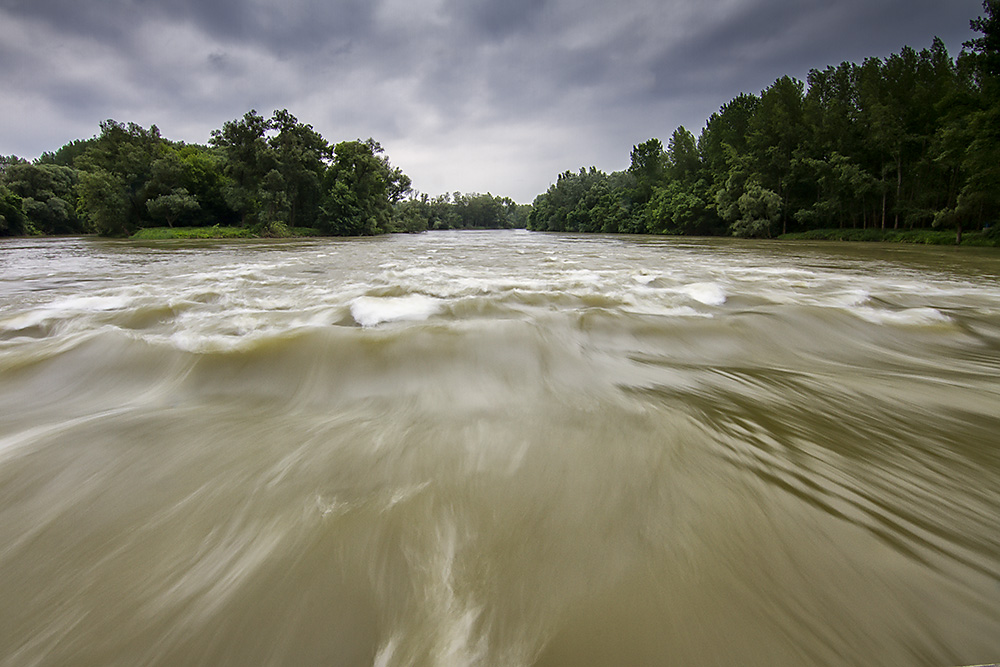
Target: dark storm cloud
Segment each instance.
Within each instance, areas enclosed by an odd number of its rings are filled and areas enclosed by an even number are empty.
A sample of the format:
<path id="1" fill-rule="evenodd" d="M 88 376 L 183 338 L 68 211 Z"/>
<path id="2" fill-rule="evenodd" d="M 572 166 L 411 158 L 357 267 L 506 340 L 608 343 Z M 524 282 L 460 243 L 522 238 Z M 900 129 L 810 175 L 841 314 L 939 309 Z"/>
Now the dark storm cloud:
<path id="1" fill-rule="evenodd" d="M 263 114 L 284 107 L 334 141 L 373 135 L 424 192 L 491 190 L 529 201 L 562 171 L 592 164 L 607 170 L 625 167 L 631 144 L 655 136 L 665 138 L 681 123 L 696 133 L 708 115 L 741 92 L 758 92 L 782 74 L 804 77 L 808 69 L 897 52 L 904 44 L 923 49 L 939 34 L 955 54 L 970 34 L 968 21 L 981 13 L 981 0 L 415 0 L 99 0 L 0 0 L 0 152 L 32 156 L 73 139 L 92 135 L 104 117 L 157 125 L 168 137 L 203 142 L 214 128 L 254 107 Z"/>
<path id="2" fill-rule="evenodd" d="M 4 0 L 0 6 L 12 15 L 44 21 L 61 31 L 86 34 L 99 39 L 121 40 L 140 22 L 152 17 L 166 22 L 192 22 L 211 37 L 255 43 L 277 51 L 309 49 L 329 40 L 364 34 L 370 29 L 373 9 L 377 3 L 361 0 L 339 0 L 332 2 L 285 0 L 273 2 L 246 0 L 105 0 L 91 3 L 74 0 Z"/>
<path id="3" fill-rule="evenodd" d="M 723 19 L 668 45 L 651 65 L 656 78 L 655 93 L 665 95 L 688 91 L 729 89 L 734 91 L 757 92 L 776 78 L 786 74 L 802 78 L 809 69 L 836 65 L 844 61 L 861 62 L 868 57 L 882 57 L 908 44 L 918 49 L 930 46 L 933 37 L 943 31 L 948 48 L 956 55 L 968 35 L 968 21 L 976 12 L 978 1 L 956 2 L 965 6 L 967 12 L 942 12 L 940 0 L 911 0 L 907 2 L 858 0 L 834 2 L 765 0 L 745 3 Z M 955 18 L 941 22 L 942 16 Z"/>

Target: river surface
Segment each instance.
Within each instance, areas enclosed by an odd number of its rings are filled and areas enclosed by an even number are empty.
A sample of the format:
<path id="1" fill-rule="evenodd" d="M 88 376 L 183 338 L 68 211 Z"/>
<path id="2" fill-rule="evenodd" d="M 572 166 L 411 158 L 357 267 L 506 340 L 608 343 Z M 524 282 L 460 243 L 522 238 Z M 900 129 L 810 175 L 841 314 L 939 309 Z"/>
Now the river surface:
<path id="1" fill-rule="evenodd" d="M 1000 659 L 1000 252 L 974 249 L 547 235 L 509 231 L 430 233 L 359 240 L 138 242 L 91 239 L 21 239 L 0 241 L 0 666 L 265 665 L 397 666 L 782 665 L 961 665 Z"/>

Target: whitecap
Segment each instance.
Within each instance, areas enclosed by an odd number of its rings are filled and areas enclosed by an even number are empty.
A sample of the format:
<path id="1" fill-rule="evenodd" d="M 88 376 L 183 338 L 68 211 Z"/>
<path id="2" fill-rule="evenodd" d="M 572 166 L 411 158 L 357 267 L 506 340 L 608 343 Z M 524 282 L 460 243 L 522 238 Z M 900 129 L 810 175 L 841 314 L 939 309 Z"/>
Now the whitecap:
<path id="1" fill-rule="evenodd" d="M 404 297 L 372 297 L 364 296 L 354 299 L 350 305 L 351 315 L 358 324 L 364 327 L 369 327 L 388 322 L 411 321 L 422 321 L 437 313 L 442 309 L 440 300 L 420 294 L 412 294 Z"/>
<path id="2" fill-rule="evenodd" d="M 52 320 L 66 319 L 84 313 L 110 312 L 124 309 L 130 304 L 130 298 L 123 296 L 80 296 L 67 298 L 45 305 L 33 310 L 21 313 L 2 321 L 3 328 L 13 330 L 19 330 L 41 325 Z"/>
<path id="3" fill-rule="evenodd" d="M 926 326 L 950 323 L 952 319 L 947 315 L 933 308 L 927 307 L 918 307 L 895 311 L 870 308 L 857 308 L 854 312 L 867 321 L 878 324 L 891 324 L 907 326 Z"/>
<path id="4" fill-rule="evenodd" d="M 706 305 L 717 306 L 724 304 L 727 298 L 725 293 L 721 286 L 715 283 L 708 282 L 689 284 L 683 288 L 683 292 L 694 300 Z"/>
<path id="5" fill-rule="evenodd" d="M 104 311 L 119 310 L 128 306 L 130 302 L 129 298 L 124 296 L 81 296 L 64 299 L 53 304 L 50 308 L 55 311 L 67 310 L 68 311 Z"/>
<path id="6" fill-rule="evenodd" d="M 55 314 L 47 310 L 35 310 L 24 313 L 18 314 L 5 320 L 0 320 L 0 328 L 13 331 L 18 331 L 41 325 L 51 319 L 55 319 Z"/>
<path id="7" fill-rule="evenodd" d="M 633 280 L 638 283 L 644 285 L 648 285 L 654 281 L 658 277 L 654 274 L 646 273 L 642 272 L 633 276 Z"/>

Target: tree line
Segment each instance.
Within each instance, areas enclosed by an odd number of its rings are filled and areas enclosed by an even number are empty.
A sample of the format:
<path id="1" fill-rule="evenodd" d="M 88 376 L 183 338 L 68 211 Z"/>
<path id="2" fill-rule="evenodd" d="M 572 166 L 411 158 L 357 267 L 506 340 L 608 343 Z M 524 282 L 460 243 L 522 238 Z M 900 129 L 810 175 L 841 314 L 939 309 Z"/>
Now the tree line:
<path id="1" fill-rule="evenodd" d="M 284 236 L 295 232 L 350 236 L 431 229 L 525 227 L 527 211 L 508 198 L 484 194 L 447 194 L 433 199 L 413 192 L 410 178 L 391 164 L 377 140 L 369 139 L 329 143 L 309 125 L 300 122 L 286 110 L 275 111 L 269 119 L 253 110 L 213 131 L 208 145 L 187 144 L 164 139 L 155 125 L 150 128 L 108 120 L 100 124 L 100 134 L 90 139 L 74 141 L 31 162 L 14 156 L 0 158 L 0 235 L 97 233 L 110 236 L 126 236 L 148 227 L 240 226 L 264 236 Z"/>
<path id="2" fill-rule="evenodd" d="M 769 237 L 783 233 L 826 228 L 900 229 L 945 228 L 956 230 L 985 228 L 1000 215 L 1000 0 L 984 0 L 985 15 L 970 22 L 981 36 L 965 43 L 959 56 L 952 58 L 940 38 L 921 51 L 906 47 L 885 59 L 867 58 L 861 65 L 849 62 L 810 71 L 806 83 L 785 75 L 759 94 L 741 94 L 710 116 L 698 138 L 682 126 L 676 129 L 665 146 L 656 137 L 633 147 L 629 169 L 608 174 L 593 168 L 564 172 L 550 188 L 534 200 L 528 219 L 529 230 L 554 231 Z"/>

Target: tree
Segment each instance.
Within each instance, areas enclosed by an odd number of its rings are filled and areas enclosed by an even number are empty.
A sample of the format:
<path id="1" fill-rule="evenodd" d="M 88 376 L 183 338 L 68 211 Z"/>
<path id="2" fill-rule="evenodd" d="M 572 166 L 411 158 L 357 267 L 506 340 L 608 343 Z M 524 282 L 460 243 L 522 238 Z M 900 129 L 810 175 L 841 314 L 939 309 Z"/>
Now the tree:
<path id="1" fill-rule="evenodd" d="M 281 178 L 285 196 L 282 206 L 286 210 L 282 212 L 289 226 L 310 226 L 314 223 L 321 194 L 321 185 L 326 164 L 332 157 L 331 147 L 310 125 L 302 124 L 287 110 L 283 109 L 274 113 L 267 126 L 277 133 L 267 142 L 274 155 L 277 171 Z M 273 193 L 274 178 L 268 173 L 264 179 L 271 178 L 271 186 L 265 185 L 265 189 Z M 272 209 L 276 202 L 272 194 L 268 204 Z M 268 215 L 270 219 L 275 220 L 275 212 Z"/>
<path id="2" fill-rule="evenodd" d="M 3 177 L 9 167 L 22 164 L 28 164 L 28 161 L 15 155 L 6 156 L 0 155 L 0 178 Z"/>
<path id="3" fill-rule="evenodd" d="M 26 234 L 28 230 L 27 222 L 22 211 L 22 202 L 20 197 L 10 191 L 4 184 L 0 182 L 0 236 L 18 236 Z"/>
<path id="4" fill-rule="evenodd" d="M 513 228 L 515 224 L 516 205 L 510 198 L 495 196 L 489 193 L 483 194 L 466 194 L 456 193 L 453 202 L 453 206 L 460 222 L 459 226 L 472 229 L 506 229 Z"/>
<path id="5" fill-rule="evenodd" d="M 709 118 L 698 142 L 698 147 L 702 160 L 711 176 L 715 190 L 723 186 L 729 176 L 729 171 L 733 166 L 733 160 L 748 153 L 747 139 L 751 120 L 759 103 L 759 98 L 750 94 L 742 94 L 722 107 Z"/>
<path id="6" fill-rule="evenodd" d="M 970 27 L 982 35 L 964 43 L 963 45 L 979 55 L 981 62 L 980 66 L 984 77 L 1000 79 L 1000 0 L 983 0 L 984 15 L 970 21 Z"/>
<path id="7" fill-rule="evenodd" d="M 661 184 L 666 173 L 666 158 L 661 141 L 655 137 L 632 148 L 629 172 L 634 178 L 634 202 L 639 206 L 645 205 L 652 195 L 654 187 Z"/>
<path id="8" fill-rule="evenodd" d="M 805 137 L 804 108 L 804 83 L 786 76 L 779 79 L 762 94 L 749 123 L 748 144 L 749 167 L 762 191 L 766 190 L 778 195 L 780 203 L 779 210 L 783 212 L 789 210 L 793 187 L 796 185 L 795 154 Z M 781 214 L 782 234 L 786 231 L 787 217 Z"/>
<path id="9" fill-rule="evenodd" d="M 94 231 L 107 236 L 123 236 L 130 232 L 129 210 L 125 185 L 120 177 L 102 168 L 93 168 L 80 173 L 79 190 L 82 204 L 86 207 L 88 218 Z"/>
<path id="10" fill-rule="evenodd" d="M 75 191 L 79 173 L 73 168 L 54 164 L 30 163 L 21 161 L 6 168 L 0 179 L 22 202 L 22 210 L 27 228 L 46 234 L 60 234 L 77 233 L 82 231 L 82 224 L 76 212 L 77 197 Z"/>
<path id="11" fill-rule="evenodd" d="M 934 159 L 951 171 L 948 205 L 934 213 L 933 226 L 948 227 L 956 229 L 956 243 L 961 243 L 963 229 L 977 223 L 981 225 L 1000 214 L 1000 0 L 983 0 L 984 15 L 973 20 L 969 24 L 982 35 L 965 43 L 972 53 L 962 53 L 956 68 L 956 84 L 947 100 L 947 115 L 935 138 Z"/>
<path id="12" fill-rule="evenodd" d="M 666 173 L 671 179 L 685 183 L 694 183 L 697 179 L 702 166 L 696 140 L 692 133 L 681 125 L 674 132 L 668 142 L 665 158 L 666 162 Z"/>
<path id="13" fill-rule="evenodd" d="M 741 215 L 730 227 L 730 231 L 734 236 L 745 237 L 771 237 L 774 226 L 781 216 L 782 201 L 779 195 L 764 187 L 752 179 L 736 203 Z"/>
<path id="14" fill-rule="evenodd" d="M 578 173 L 567 171 L 559 175 L 558 179 L 546 192 L 536 197 L 527 218 L 527 228 L 539 231 L 577 231 L 615 233 L 627 230 L 633 222 L 631 211 L 631 201 L 635 180 L 630 172 L 616 172 L 610 175 L 591 167 L 587 169 L 581 168 Z"/>
<path id="15" fill-rule="evenodd" d="M 268 121 L 252 109 L 240 119 L 226 122 L 221 129 L 213 131 L 210 143 L 222 150 L 225 156 L 224 173 L 229 180 L 223 190 L 227 204 L 238 213 L 244 226 L 255 223 L 260 206 L 259 188 L 264 177 L 275 165 L 276 161 L 265 136 L 269 128 Z"/>
<path id="16" fill-rule="evenodd" d="M 97 142 L 97 137 L 80 140 L 74 140 L 64 145 L 60 148 L 53 152 L 44 152 L 37 161 L 40 164 L 52 164 L 61 166 L 74 167 L 77 159 L 86 153 L 88 149 Z"/>
<path id="17" fill-rule="evenodd" d="M 260 232 L 267 236 L 286 236 L 288 232 L 289 217 L 292 209 L 288 194 L 286 181 L 278 170 L 273 169 L 265 175 L 260 187 L 260 210 L 258 216 L 258 221 Z"/>
<path id="18" fill-rule="evenodd" d="M 147 184 L 151 176 L 153 163 L 163 155 L 169 145 L 161 137 L 155 124 L 147 130 L 134 123 L 122 124 L 111 119 L 101 123 L 101 134 L 74 163 L 80 170 L 91 175 L 85 182 L 81 174 L 80 207 L 90 218 L 95 227 L 105 234 L 129 234 L 139 227 L 148 213 L 145 205 Z M 122 210 L 112 214 L 107 208 L 111 202 L 116 202 Z M 104 193 L 97 187 L 98 183 L 117 190 L 113 193 Z"/>
<path id="19" fill-rule="evenodd" d="M 147 200 L 146 205 L 150 215 L 154 219 L 166 221 L 169 227 L 173 227 L 175 221 L 192 215 L 200 210 L 200 206 L 196 198 L 190 195 L 185 188 L 180 188 L 167 194 L 160 195 L 153 199 Z"/>
<path id="20" fill-rule="evenodd" d="M 414 197 L 396 204 L 393 209 L 392 224 L 392 232 L 416 233 L 425 231 L 430 228 L 431 210 L 431 204 L 427 194 L 423 194 L 418 198 Z"/>
<path id="21" fill-rule="evenodd" d="M 405 177 L 401 171 L 392 169 L 387 160 L 382 158 L 383 151 L 378 142 L 368 139 L 342 142 L 335 145 L 333 161 L 326 174 L 323 198 L 318 219 L 319 227 L 328 233 L 345 236 L 378 234 L 388 231 L 392 213 L 392 199 L 400 190 L 400 180 Z"/>
<path id="22" fill-rule="evenodd" d="M 716 213 L 709 184 L 703 178 L 693 182 L 685 182 L 678 180 L 671 180 L 665 186 L 656 188 L 652 198 L 646 207 L 647 229 L 650 233 L 682 235 L 711 235 L 719 232 L 722 223 Z"/>
<path id="23" fill-rule="evenodd" d="M 812 228 L 831 227 L 843 227 L 845 220 L 850 220 L 853 227 L 858 217 L 863 217 L 872 195 L 878 193 L 878 181 L 862 167 L 846 156 L 833 152 L 828 159 L 814 159 L 806 158 L 801 161 L 810 169 L 818 190 L 816 202 L 810 208 L 800 208 L 794 214 L 794 218 L 803 226 Z"/>

